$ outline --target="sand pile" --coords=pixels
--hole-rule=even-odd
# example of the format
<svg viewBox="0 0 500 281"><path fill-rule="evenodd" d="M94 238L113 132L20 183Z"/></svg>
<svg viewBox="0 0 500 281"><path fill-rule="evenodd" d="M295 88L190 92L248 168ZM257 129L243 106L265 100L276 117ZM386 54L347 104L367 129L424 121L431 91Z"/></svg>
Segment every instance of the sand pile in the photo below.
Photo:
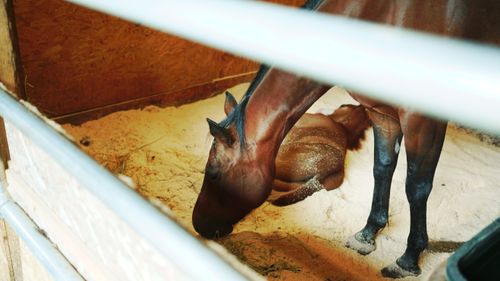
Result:
<svg viewBox="0 0 500 281"><path fill-rule="evenodd" d="M329 192L321 191L301 202L287 207L277 207L266 203L237 225L232 236L217 241L255 270L271 280L381 280L380 269L394 261L404 250L409 229L409 209L404 190L406 167L405 150L401 151L398 167L394 175L390 209L390 223L377 238L377 250L367 256L361 256L343 246L345 239L362 228L366 221L370 208L373 185L372 173L373 155L373 137L370 129L360 151L347 152L345 181L340 188ZM65 129L80 142L81 148L114 173L127 175L134 180L138 192L149 199L161 202L171 209L181 224L194 233L191 223L191 212L202 183L204 167L211 142L205 117L220 121L223 117L224 95L176 108L161 108L150 106L144 109L118 112L80 126L64 125ZM454 126L449 126L440 162L435 176L434 187L428 202L428 229L432 249L443 244L438 241L465 241L500 215L500 148L488 144ZM342 89L334 88L313 106L309 112L331 113L341 103L355 103ZM435 267L451 254L445 252L426 250L420 262L423 272L418 278L408 278L404 280L425 280ZM243 94L248 84L242 84L230 90L238 98Z"/></svg>

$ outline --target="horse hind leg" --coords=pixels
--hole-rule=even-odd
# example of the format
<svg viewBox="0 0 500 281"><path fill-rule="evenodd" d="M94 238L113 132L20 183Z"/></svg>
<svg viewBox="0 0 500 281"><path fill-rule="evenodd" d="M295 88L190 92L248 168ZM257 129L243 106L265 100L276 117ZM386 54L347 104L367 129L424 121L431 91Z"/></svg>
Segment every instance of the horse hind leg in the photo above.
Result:
<svg viewBox="0 0 500 281"><path fill-rule="evenodd" d="M344 171L342 170L327 176L321 180L319 174L311 178L304 183L286 182L275 179L273 191L267 200L272 204L278 206L287 206L301 201L318 191L324 189L328 191L337 188L343 183Z"/></svg>
<svg viewBox="0 0 500 281"><path fill-rule="evenodd" d="M273 190L267 201L276 206L285 206L293 204L303 200L309 196L323 189L328 190L326 191L332 190L340 186L344 180L344 161L342 158L342 162L335 165L328 175L324 176L320 174L315 175L304 182L288 182L274 178L274 185Z"/></svg>
<svg viewBox="0 0 500 281"><path fill-rule="evenodd" d="M362 230L358 232L347 240L346 246L354 250L363 255L369 254L376 249L375 238L377 234L387 223L390 192L392 178L397 162L402 136L402 131L398 120L392 117L370 110L368 113L373 125L375 149L373 174L374 178L374 189L371 210L366 224Z"/></svg>
<svg viewBox="0 0 500 281"><path fill-rule="evenodd" d="M325 188L318 179L318 176L315 176L304 183L287 183L289 191L281 192L276 190L276 185L268 200L270 203L276 206L285 206L293 204L299 202L303 200L314 193ZM279 186L280 189L286 189L282 186ZM283 185L283 182L280 184Z"/></svg>
<svg viewBox="0 0 500 281"><path fill-rule="evenodd" d="M427 200L431 191L435 171L439 158L444 140L446 129L446 123L435 121L415 114L401 119L405 138L405 145L407 153L407 163L406 194L410 207L410 232L407 241L407 247L404 253L396 262L382 270L382 274L386 277L398 278L408 276L414 276L419 275L421 271L418 265L418 260L421 253L427 246L428 242L426 223L426 212Z"/></svg>
<svg viewBox="0 0 500 281"><path fill-rule="evenodd" d="M344 170L342 167L342 169L338 171L327 176L321 181L323 185L325 190L329 191L337 188L342 185L344 178Z"/></svg>

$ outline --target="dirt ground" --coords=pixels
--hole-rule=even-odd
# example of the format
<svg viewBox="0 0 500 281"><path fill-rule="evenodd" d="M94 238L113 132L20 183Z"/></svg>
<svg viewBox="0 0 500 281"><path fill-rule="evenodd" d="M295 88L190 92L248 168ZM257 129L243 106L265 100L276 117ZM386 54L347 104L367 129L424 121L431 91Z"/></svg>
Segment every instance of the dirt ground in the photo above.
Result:
<svg viewBox="0 0 500 281"><path fill-rule="evenodd" d="M404 190L406 166L405 151L401 151L398 167L394 175L390 209L390 223L379 235L376 241L377 250L366 256L361 256L344 247L345 240L363 227L369 212L372 192L373 137L370 129L360 151L348 152L346 159L346 175L342 187L332 191L321 191L301 202L287 207L277 207L266 203L248 216L235 227L233 234L217 241L244 263L270 280L385 280L380 274L381 268L393 262L404 250L409 229L409 209ZM150 106L143 109L118 112L80 126L64 125L64 129L78 141L82 149L114 173L126 175L132 179L138 192L152 201L169 207L182 225L195 235L191 222L191 213L201 185L208 151L212 140L205 119L222 120L224 96L219 95L212 98L176 108L161 108ZM491 145L455 126L449 125L448 132L434 182L434 189L428 201L428 229L431 247L423 253L420 263L423 273L418 277L403 280L426 280L433 270L450 255L446 241L459 242L466 241L500 215L500 147ZM343 103L355 103L342 89L334 88L322 98L309 111L329 113ZM249 84L242 84L230 89L239 98Z"/></svg>

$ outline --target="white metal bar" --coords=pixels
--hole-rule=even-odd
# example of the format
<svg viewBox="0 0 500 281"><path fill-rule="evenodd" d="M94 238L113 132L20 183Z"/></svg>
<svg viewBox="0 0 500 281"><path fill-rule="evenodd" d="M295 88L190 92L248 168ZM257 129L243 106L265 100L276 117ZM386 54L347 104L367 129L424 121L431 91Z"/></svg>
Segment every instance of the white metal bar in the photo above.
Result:
<svg viewBox="0 0 500 281"><path fill-rule="evenodd" d="M47 271L55 280L68 281L85 281L75 269L47 238L42 234L37 226L17 204L11 200L7 193L6 188L5 171L0 159L0 215L6 222L26 244L27 246Z"/></svg>
<svg viewBox="0 0 500 281"><path fill-rule="evenodd" d="M248 280L242 274L234 269L214 252L210 250L199 240L194 237L172 219L162 213L147 201L84 153L73 143L58 133L45 122L22 105L6 92L0 89L0 115L11 123L25 135L45 151L109 208L128 224L148 242L187 276L196 280Z"/></svg>
<svg viewBox="0 0 500 281"><path fill-rule="evenodd" d="M54 246L47 238L40 233L40 230L19 206L11 200L7 200L2 206L0 211L3 219L13 228L16 233L26 244L31 251L48 272L55 280L68 281L85 281L75 269L66 259Z"/></svg>
<svg viewBox="0 0 500 281"><path fill-rule="evenodd" d="M315 13L257 1L229 0L133 0L112 1L91 0L67 0L163 31L178 35L206 45L260 61L325 82L346 87L386 102L410 107L434 116L455 121L500 135L500 118L498 112L500 101L500 49L492 47L469 43L340 17Z"/></svg>

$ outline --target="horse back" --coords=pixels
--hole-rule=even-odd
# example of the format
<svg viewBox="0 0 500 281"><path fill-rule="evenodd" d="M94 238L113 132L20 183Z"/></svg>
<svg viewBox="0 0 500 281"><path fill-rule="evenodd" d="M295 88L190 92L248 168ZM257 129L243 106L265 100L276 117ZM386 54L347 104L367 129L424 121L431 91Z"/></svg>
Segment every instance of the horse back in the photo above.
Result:
<svg viewBox="0 0 500 281"><path fill-rule="evenodd" d="M363 20L411 29L420 31L492 44L500 45L500 1L494 0L373 0L325 0L317 10L321 12L330 13Z"/></svg>

